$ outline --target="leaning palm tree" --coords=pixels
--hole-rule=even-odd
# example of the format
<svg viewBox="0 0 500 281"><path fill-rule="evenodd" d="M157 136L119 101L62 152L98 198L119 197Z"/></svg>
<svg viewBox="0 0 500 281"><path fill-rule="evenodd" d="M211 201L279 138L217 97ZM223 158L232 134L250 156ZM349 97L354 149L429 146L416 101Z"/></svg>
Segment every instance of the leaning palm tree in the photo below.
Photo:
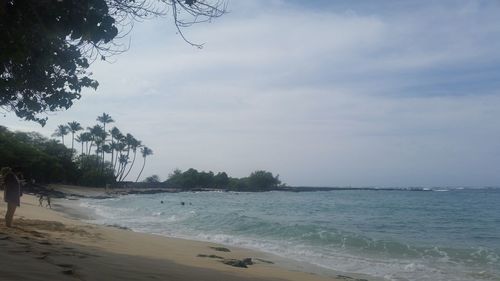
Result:
<svg viewBox="0 0 500 281"><path fill-rule="evenodd" d="M138 140L134 138L131 141L130 146L134 154L133 157L132 161L129 167L127 172L126 173L123 178L124 179L127 177L131 170L135 162L137 151L138 148L142 146L141 141Z"/></svg>
<svg viewBox="0 0 500 281"><path fill-rule="evenodd" d="M64 144L64 136L68 134L69 132L68 127L65 125L58 125L58 126L55 131L52 135L52 136L61 137L62 141L63 146Z"/></svg>
<svg viewBox="0 0 500 281"><path fill-rule="evenodd" d="M130 149L131 151L132 147L136 140L131 134L127 133L126 135L121 141L125 144L126 148L126 158L129 159L130 153ZM126 170L126 168L129 162L128 161L123 165L122 165L118 172L119 176L119 181L121 181L125 178L123 177Z"/></svg>
<svg viewBox="0 0 500 281"><path fill-rule="evenodd" d="M119 162L118 171L116 176L115 177L117 181L122 181L122 178L123 172L126 166L129 161L128 160L128 156L123 154L120 154L118 162Z"/></svg>
<svg viewBox="0 0 500 281"><path fill-rule="evenodd" d="M140 172L137 177L136 180L137 183L142 173L145 166L146 161L146 157L153 154L153 151L149 148L145 146L144 145L141 149L141 151L144 161L143 160L143 165Z"/></svg>
<svg viewBox="0 0 500 281"><path fill-rule="evenodd" d="M122 154L124 152L126 148L126 144L121 140L123 140L123 136L120 136L119 142L115 143L116 148L116 152L115 161L113 165L113 169L115 170L116 178L118 178L118 176L120 173L120 165L118 165L119 160L122 156L126 156Z"/></svg>
<svg viewBox="0 0 500 281"><path fill-rule="evenodd" d="M68 122L68 128L71 133L72 133L72 144L71 148L73 151L74 147L74 144L75 136L74 136L77 131L83 130L83 129L79 122L74 121L72 122Z"/></svg>

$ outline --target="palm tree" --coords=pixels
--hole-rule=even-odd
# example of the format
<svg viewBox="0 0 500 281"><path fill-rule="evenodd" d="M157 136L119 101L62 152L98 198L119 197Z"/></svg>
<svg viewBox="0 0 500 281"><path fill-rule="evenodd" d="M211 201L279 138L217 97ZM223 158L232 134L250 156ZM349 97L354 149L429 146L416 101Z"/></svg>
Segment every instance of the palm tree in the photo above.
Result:
<svg viewBox="0 0 500 281"><path fill-rule="evenodd" d="M136 180L137 183L142 173L145 166L146 161L146 157L153 154L153 151L147 147L145 146L144 145L141 149L141 151L144 161L143 160L143 165L140 172L137 177Z"/></svg>
<svg viewBox="0 0 500 281"><path fill-rule="evenodd" d="M92 136L90 132L84 132L79 135L80 140L82 143L82 154L84 154L83 145L85 144L86 149L84 150L87 151L89 150L88 144L89 146L89 142L92 140Z"/></svg>
<svg viewBox="0 0 500 281"><path fill-rule="evenodd" d="M68 134L69 133L68 128L66 125L58 125L58 126L55 131L52 135L52 136L61 137L62 139L62 143L64 146L64 136Z"/></svg>
<svg viewBox="0 0 500 281"><path fill-rule="evenodd" d="M116 177L117 180L120 181L122 180L122 176L124 168L127 165L128 161L128 156L126 155L120 154L119 159L119 164L118 171Z"/></svg>
<svg viewBox="0 0 500 281"><path fill-rule="evenodd" d="M90 141L90 146L88 152L88 154L90 154L93 144L98 142L101 143L100 140L105 139L105 137L107 134L100 125L94 125L93 127L89 127L87 128L89 133L90 133L91 138ZM100 148L98 147L97 147L98 149Z"/></svg>
<svg viewBox="0 0 500 281"><path fill-rule="evenodd" d="M74 139L78 142L81 143L82 147L81 148L81 155L83 155L84 145L85 141L84 138L84 134L86 133L81 133Z"/></svg>
<svg viewBox="0 0 500 281"><path fill-rule="evenodd" d="M106 124L111 123L115 122L114 121L111 116L105 113L101 114L103 115L97 117L96 121L101 122L103 125L103 130L106 131Z"/></svg>
<svg viewBox="0 0 500 281"><path fill-rule="evenodd" d="M113 127L109 132L110 132L111 138L111 144L110 149L111 147L111 162L113 165L114 161L114 151L116 150L117 146L114 141L119 139L119 137L121 134L120 130L117 127Z"/></svg>
<svg viewBox="0 0 500 281"><path fill-rule="evenodd" d="M131 150L133 145L136 141L136 139L131 134L127 133L125 137L122 140L126 147L126 152L127 150L126 156L127 160L129 159L130 154L130 150ZM119 176L119 181L121 181L125 178L123 177L127 166L129 162L127 161L125 164L121 166L118 172Z"/></svg>
<svg viewBox="0 0 500 281"><path fill-rule="evenodd" d="M117 167L118 161L119 163L119 158L122 157L123 153L124 150L125 152L126 145L123 140L123 135L120 135L118 140L120 141L116 143L115 143L117 154L115 157L115 162L113 166L114 171L115 169L116 174L116 178L118 178L119 173L120 169L120 166Z"/></svg>
<svg viewBox="0 0 500 281"><path fill-rule="evenodd" d="M74 147L74 142L75 138L74 134L78 131L83 130L79 122L74 121L72 122L68 122L68 128L69 130L72 134L72 146L71 148L73 151Z"/></svg>
<svg viewBox="0 0 500 281"><path fill-rule="evenodd" d="M134 152L133 159L126 174L125 174L123 178L125 179L127 177L131 170L135 162L137 151L137 147L138 149L141 145L141 141L138 140L134 138L132 138L130 143L132 151Z"/></svg>
<svg viewBox="0 0 500 281"><path fill-rule="evenodd" d="M111 123L115 122L114 121L111 116L105 113L101 114L103 115L97 117L96 121L100 122L103 124L103 128L102 126L104 132L102 145L106 144L106 139L107 135L106 130L106 124ZM101 155L103 166L104 164L104 150L101 149L102 155Z"/></svg>

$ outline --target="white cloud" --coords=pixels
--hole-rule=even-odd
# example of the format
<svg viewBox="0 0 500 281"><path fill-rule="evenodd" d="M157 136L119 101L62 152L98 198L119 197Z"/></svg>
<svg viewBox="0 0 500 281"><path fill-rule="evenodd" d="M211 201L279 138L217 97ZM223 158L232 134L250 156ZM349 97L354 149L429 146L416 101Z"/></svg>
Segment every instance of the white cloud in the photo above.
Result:
<svg viewBox="0 0 500 281"><path fill-rule="evenodd" d="M133 134L154 150L144 176L155 173L164 178L175 168L226 171L235 176L244 176L256 169L267 169L280 174L283 180L291 184L312 185L498 185L500 181L499 160L500 97L497 86L483 69L499 73L500 26L495 16L500 9L497 4L487 7L471 2L455 5L418 5L415 10L357 11L355 6L349 12L327 8L320 11L288 5L286 1L261 2L241 1L235 3L231 13L213 23L185 30L191 40L207 43L203 50L191 48L176 36L167 21L146 22L135 27L130 51L118 57L115 64L98 63L93 66L94 75L101 83L97 94L88 92L72 109L52 116L44 132L49 133L60 123L77 119L89 126L102 111L111 114L121 129ZM18 123L9 119L9 126L20 128Z"/></svg>

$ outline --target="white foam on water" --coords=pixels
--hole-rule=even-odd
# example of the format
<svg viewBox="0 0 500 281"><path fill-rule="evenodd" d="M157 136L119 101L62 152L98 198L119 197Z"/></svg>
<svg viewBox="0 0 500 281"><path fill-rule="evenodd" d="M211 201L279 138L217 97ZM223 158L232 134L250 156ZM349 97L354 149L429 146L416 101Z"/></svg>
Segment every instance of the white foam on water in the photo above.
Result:
<svg viewBox="0 0 500 281"><path fill-rule="evenodd" d="M343 242L338 248L334 245L309 245L300 240L274 238L250 233L238 233L224 232L211 224L219 218L205 212L177 206L168 208L171 204L165 204L164 209L160 211L145 201L142 206L140 198L128 198L122 202L116 199L94 200L82 200L81 206L94 210L98 217L91 223L108 224L115 224L129 228L135 231L188 239L213 242L266 252L301 262L304 262L332 270L364 274L396 281L408 281L412 280L427 281L446 281L499 280L497 276L487 271L466 269L460 264L452 261L447 251L439 247L428 248L429 254L423 253L421 257L405 258L392 258L385 256L368 256L362 253L352 253L347 243L348 237L342 237ZM498 254L479 249L472 255L484 256L493 263L498 262ZM324 239L330 234L321 229L317 234L319 238ZM299 233L300 238L309 237L311 233ZM199 222L204 217L206 221ZM193 222L191 218L198 219ZM364 238L354 237L359 240ZM405 246L410 249L410 245Z"/></svg>

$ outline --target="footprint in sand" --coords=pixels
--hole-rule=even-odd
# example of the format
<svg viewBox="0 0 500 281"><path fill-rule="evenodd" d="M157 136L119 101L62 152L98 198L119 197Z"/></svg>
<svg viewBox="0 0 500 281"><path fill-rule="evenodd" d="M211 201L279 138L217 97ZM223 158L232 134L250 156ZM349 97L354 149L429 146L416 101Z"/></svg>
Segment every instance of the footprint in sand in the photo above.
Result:
<svg viewBox="0 0 500 281"><path fill-rule="evenodd" d="M24 250L8 250L8 253L14 254L18 254L31 253L32 251L28 249Z"/></svg>
<svg viewBox="0 0 500 281"><path fill-rule="evenodd" d="M62 271L63 274L70 275L74 275L75 273L73 269L66 269Z"/></svg>
<svg viewBox="0 0 500 281"><path fill-rule="evenodd" d="M62 268L63 268L62 273L68 275L74 275L75 273L74 265L70 264L58 264L56 265Z"/></svg>
<svg viewBox="0 0 500 281"><path fill-rule="evenodd" d="M27 231L30 233L34 236L37 237L42 238L45 236L39 232L35 231Z"/></svg>
<svg viewBox="0 0 500 281"><path fill-rule="evenodd" d="M47 258L49 256L47 255L43 255L43 254L40 256L34 258L43 260Z"/></svg>

